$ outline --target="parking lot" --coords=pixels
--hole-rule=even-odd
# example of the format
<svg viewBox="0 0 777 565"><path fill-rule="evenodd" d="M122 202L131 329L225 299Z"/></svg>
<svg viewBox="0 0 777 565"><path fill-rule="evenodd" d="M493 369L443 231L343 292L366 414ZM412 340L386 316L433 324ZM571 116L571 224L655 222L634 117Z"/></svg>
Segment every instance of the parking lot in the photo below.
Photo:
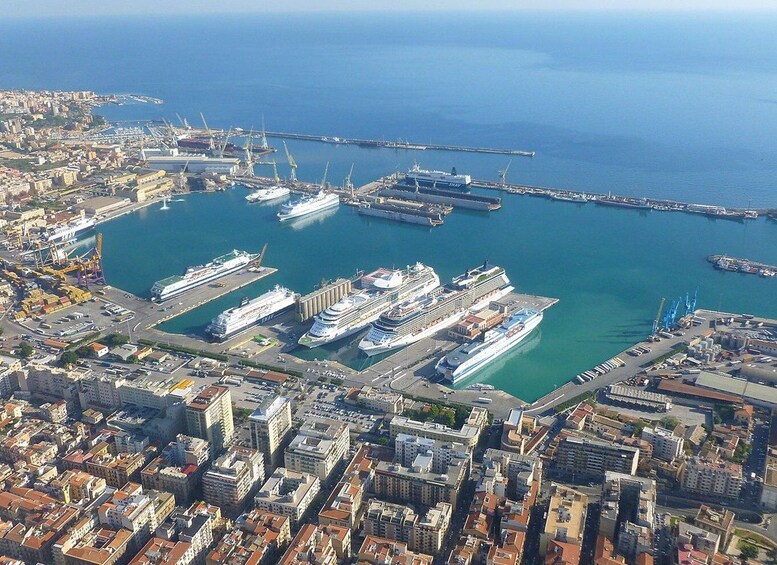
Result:
<svg viewBox="0 0 777 565"><path fill-rule="evenodd" d="M311 385L304 399L299 403L295 414L296 418L303 419L313 417L327 418L344 422L348 425L351 432L357 434L368 433L374 430L381 419L380 415L365 411L354 405L346 404L344 399L347 389L329 384L318 384Z"/></svg>

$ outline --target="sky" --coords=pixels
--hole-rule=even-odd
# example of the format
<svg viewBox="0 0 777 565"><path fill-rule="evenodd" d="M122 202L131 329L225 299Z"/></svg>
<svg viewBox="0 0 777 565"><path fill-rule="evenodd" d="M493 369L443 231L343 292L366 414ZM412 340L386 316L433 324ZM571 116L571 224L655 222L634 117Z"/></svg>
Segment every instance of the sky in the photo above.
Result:
<svg viewBox="0 0 777 565"><path fill-rule="evenodd" d="M0 0L0 10L5 17L136 15L231 13L374 11L492 11L533 10L587 10L710 11L754 12L766 11L777 12L777 0L218 0Z"/></svg>

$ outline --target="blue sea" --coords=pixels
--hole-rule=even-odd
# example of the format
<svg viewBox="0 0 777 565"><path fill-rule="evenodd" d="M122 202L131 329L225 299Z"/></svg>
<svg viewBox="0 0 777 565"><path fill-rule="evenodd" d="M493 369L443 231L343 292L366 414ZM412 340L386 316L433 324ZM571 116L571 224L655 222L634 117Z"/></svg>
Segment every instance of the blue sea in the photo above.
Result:
<svg viewBox="0 0 777 565"><path fill-rule="evenodd" d="M416 160L428 168L450 169L492 179L509 164L508 181L732 206L777 207L777 17L771 15L576 13L523 13L501 14L368 14L0 20L0 88L95 90L101 93L138 93L165 99L164 105L141 104L100 109L112 121L184 117L197 126L202 111L211 127L252 127L315 134L535 150L535 158L436 152L378 150L290 141L301 179L317 181L329 162L329 181L339 184L353 163L356 184L408 167ZM447 278L488 258L505 266L520 291L559 297L532 343L480 378L530 401L646 335L660 300L699 290L700 306L777 316L777 281L715 272L704 259L710 253L730 253L777 264L777 223L764 220L740 223L653 212L645 214L505 195L504 209L489 216L455 211L441 228L430 230L360 218L347 209L297 231L278 225L270 207L247 207L240 188L225 194L194 195L165 213L153 207L104 226L109 283L142 294L157 279L234 247L256 249L270 241L267 261L280 272L251 290L255 294L272 284L285 283L304 293L320 280L382 265L403 265L422 259ZM240 300L233 295L172 321L164 329L196 333L216 311ZM281 175L289 172L278 154Z"/></svg>

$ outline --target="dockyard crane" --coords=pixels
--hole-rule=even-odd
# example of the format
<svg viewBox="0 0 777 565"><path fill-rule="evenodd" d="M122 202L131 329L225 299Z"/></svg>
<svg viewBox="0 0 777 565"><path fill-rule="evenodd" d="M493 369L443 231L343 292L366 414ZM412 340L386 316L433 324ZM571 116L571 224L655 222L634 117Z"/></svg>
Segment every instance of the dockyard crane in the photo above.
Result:
<svg viewBox="0 0 777 565"><path fill-rule="evenodd" d="M276 184L280 183L280 178L277 169L276 162L274 159L272 162L274 180Z"/></svg>
<svg viewBox="0 0 777 565"><path fill-rule="evenodd" d="M512 160L513 159L509 159L507 166L502 170L499 170L498 173L500 180L500 184L502 187L506 186L506 180L507 176Z"/></svg>
<svg viewBox="0 0 777 565"><path fill-rule="evenodd" d="M659 306L653 325L652 334L655 335L658 333L661 316L665 302L665 298L662 297Z"/></svg>
<svg viewBox="0 0 777 565"><path fill-rule="evenodd" d="M260 267L264 258L268 245L268 243L265 243L259 256L255 263L255 267L258 268Z"/></svg>
<svg viewBox="0 0 777 565"><path fill-rule="evenodd" d="M354 186L352 182L352 175L354 167L354 164L352 163L348 174L345 178L344 189L351 192L351 197L354 197Z"/></svg>
<svg viewBox="0 0 777 565"><path fill-rule="evenodd" d="M219 158L223 158L224 156L224 152L228 143L230 137L232 133L232 129L230 128L227 132L225 137L219 148L218 154Z"/></svg>
<svg viewBox="0 0 777 565"><path fill-rule="evenodd" d="M262 113L262 127L260 143L262 150L269 150L269 146L267 141L265 127L264 116Z"/></svg>
<svg viewBox="0 0 777 565"><path fill-rule="evenodd" d="M297 182L296 170L298 166L294 158L288 149L287 145L285 141L283 141L284 148L287 160L289 164L291 170L290 175L290 180L293 184Z"/></svg>
<svg viewBox="0 0 777 565"><path fill-rule="evenodd" d="M246 176L254 176L253 163L253 155L252 151L253 147L253 129L252 127L249 133L245 147Z"/></svg>
<svg viewBox="0 0 777 565"><path fill-rule="evenodd" d="M321 188L323 191L326 187L326 181L328 173L329 161L327 161L325 168L324 174L321 183Z"/></svg>
<svg viewBox="0 0 777 565"><path fill-rule="evenodd" d="M206 133L209 139L209 149L212 154L215 149L215 145L213 136L211 131L207 124L207 123L202 112L200 112L200 116L202 120Z"/></svg>

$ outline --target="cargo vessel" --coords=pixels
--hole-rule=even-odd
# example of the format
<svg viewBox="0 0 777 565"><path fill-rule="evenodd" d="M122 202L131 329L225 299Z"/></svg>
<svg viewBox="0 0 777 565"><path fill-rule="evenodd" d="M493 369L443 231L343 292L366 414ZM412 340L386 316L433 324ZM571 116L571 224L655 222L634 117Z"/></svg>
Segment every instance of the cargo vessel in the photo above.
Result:
<svg viewBox="0 0 777 565"><path fill-rule="evenodd" d="M157 301L164 301L196 287L213 281L242 269L258 258L258 254L252 254L242 251L234 250L229 253L219 257L206 264L188 267L183 275L175 275L155 282L151 289L152 298Z"/></svg>
<svg viewBox="0 0 777 565"><path fill-rule="evenodd" d="M277 215L280 221L283 221L308 215L331 208L339 206L339 196L335 194L321 191L314 194L304 196L300 199L292 202L288 202L282 205Z"/></svg>
<svg viewBox="0 0 777 565"><path fill-rule="evenodd" d="M273 289L253 299L244 298L238 306L229 309L216 316L206 328L206 332L216 340L222 341L250 327L267 321L293 308L299 295L287 288L276 285Z"/></svg>
<svg viewBox="0 0 777 565"><path fill-rule="evenodd" d="M498 300L513 290L503 268L485 262L482 266L467 271L454 279L451 283L438 287L427 294L398 304L379 317L359 344L359 349L369 356L386 352L418 341L456 323L470 310L478 310L484 307L492 300Z"/></svg>
<svg viewBox="0 0 777 565"><path fill-rule="evenodd" d="M82 217L66 224L50 228L42 234L42 238L47 242L65 242L70 241L78 237L79 235L91 230L95 227L96 223L95 219Z"/></svg>
<svg viewBox="0 0 777 565"><path fill-rule="evenodd" d="M628 208L642 210L651 210L652 206L643 198L631 198L611 196L601 196L595 200L595 204L607 206Z"/></svg>
<svg viewBox="0 0 777 565"><path fill-rule="evenodd" d="M309 347L316 347L351 335L365 328L391 307L401 301L410 300L428 293L440 284L439 277L432 268L419 263L401 270L381 268L359 278L355 285L356 289L325 310L314 317L314 323L310 330L300 338L299 344Z"/></svg>
<svg viewBox="0 0 777 565"><path fill-rule="evenodd" d="M530 335L533 330L539 325L543 317L542 312L524 308L513 314L501 325L496 328L488 330L478 339L460 346L440 359L436 366L436 371L448 381L454 385L473 374L509 351Z"/></svg>
<svg viewBox="0 0 777 565"><path fill-rule="evenodd" d="M467 189L472 181L470 175L466 175L458 174L454 167L450 173L441 171L421 169L416 162L410 170L405 174L405 182L411 186L417 183L422 186L443 188L447 188Z"/></svg>

